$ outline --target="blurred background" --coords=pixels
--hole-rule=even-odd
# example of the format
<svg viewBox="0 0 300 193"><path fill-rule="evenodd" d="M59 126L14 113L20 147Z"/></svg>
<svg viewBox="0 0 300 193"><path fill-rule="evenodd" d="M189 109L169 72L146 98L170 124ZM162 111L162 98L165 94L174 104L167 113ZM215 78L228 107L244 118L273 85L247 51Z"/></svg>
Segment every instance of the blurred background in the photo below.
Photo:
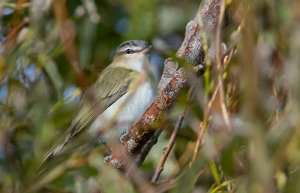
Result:
<svg viewBox="0 0 300 193"><path fill-rule="evenodd" d="M88 153L76 153L41 179L34 179L35 168L49 150L64 134L77 111L81 94L96 79L98 74L112 61L115 49L121 42L132 39L141 39L149 42L155 47L150 57L156 69L161 72L165 58L173 56L183 41L186 23L195 17L201 0L154 0L150 1L86 0L1 0L0 5L0 192L137 192L130 182L119 172L103 163L103 148L99 147ZM226 1L226 11L221 36L226 45L221 74L223 91L218 90L218 76L214 60L207 63L207 70L196 84L195 96L189 104L189 110L158 183L151 185L163 192L273 192L300 193L300 131L300 88L300 22L300 3L296 0L282 0L274 1L262 0L253 2L241 1ZM171 134L176 120L187 104L185 91L168 114L169 125L162 134L140 169L146 180L150 180ZM203 129L205 134L199 154L195 154L199 136ZM215 43L213 34L207 34L209 47ZM219 93L223 93L224 97L219 97ZM189 168L192 159L194 164Z"/></svg>

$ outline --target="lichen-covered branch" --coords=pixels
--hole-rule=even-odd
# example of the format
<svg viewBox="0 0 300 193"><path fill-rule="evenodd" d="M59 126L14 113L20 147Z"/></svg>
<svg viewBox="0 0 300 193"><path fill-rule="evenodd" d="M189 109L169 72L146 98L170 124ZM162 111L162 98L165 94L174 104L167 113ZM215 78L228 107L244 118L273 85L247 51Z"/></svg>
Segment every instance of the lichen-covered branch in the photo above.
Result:
<svg viewBox="0 0 300 193"><path fill-rule="evenodd" d="M176 100L180 92L187 84L187 74L183 68L179 68L175 73L174 76L166 85L158 95L151 105L146 111L139 121L135 123L126 136L121 140L124 142L123 151L127 153L116 153L112 152L112 156L105 161L114 167L121 168L123 167L122 160L124 155L136 156L140 154L144 146L153 135L157 129L157 126L162 114L168 110ZM195 18L188 23L186 29L185 38L181 46L177 52L177 56L192 64L193 66L204 65L205 49L204 47L205 43L205 34L214 32L216 27L220 11L222 0L204 0L200 6ZM173 64L175 69L177 65ZM168 62L172 62L169 59ZM164 72L168 70L164 70Z"/></svg>

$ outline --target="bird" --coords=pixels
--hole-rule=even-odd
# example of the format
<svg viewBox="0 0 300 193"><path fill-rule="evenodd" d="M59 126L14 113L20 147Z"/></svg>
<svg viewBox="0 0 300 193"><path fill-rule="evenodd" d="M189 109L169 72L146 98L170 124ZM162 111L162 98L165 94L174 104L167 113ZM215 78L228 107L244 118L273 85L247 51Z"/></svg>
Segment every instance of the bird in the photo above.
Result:
<svg viewBox="0 0 300 193"><path fill-rule="evenodd" d="M121 137L125 135L131 127L143 114L153 101L156 93L156 86L152 78L154 73L150 59L150 51L152 46L148 42L141 40L129 40L119 45L116 50L112 63L105 68L99 75L97 81L86 90L81 100L80 109L67 130L64 141L48 153L42 162L43 163L56 157L70 153L83 146L88 144L95 139L100 141L104 144L111 138Z"/></svg>

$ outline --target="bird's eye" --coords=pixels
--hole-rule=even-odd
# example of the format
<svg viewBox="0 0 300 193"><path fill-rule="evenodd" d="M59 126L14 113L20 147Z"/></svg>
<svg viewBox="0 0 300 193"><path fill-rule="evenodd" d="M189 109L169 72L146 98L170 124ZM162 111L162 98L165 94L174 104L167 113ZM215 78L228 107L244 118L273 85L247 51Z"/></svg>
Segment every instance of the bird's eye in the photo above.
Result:
<svg viewBox="0 0 300 193"><path fill-rule="evenodd" d="M131 49L127 49L126 52L128 54L132 53L131 52Z"/></svg>

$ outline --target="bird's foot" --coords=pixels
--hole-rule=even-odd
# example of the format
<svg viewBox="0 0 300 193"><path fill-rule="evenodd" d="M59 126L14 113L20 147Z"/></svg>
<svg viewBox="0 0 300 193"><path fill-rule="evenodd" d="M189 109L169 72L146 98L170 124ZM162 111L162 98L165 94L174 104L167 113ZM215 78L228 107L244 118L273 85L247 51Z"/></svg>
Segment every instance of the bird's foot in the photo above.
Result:
<svg viewBox="0 0 300 193"><path fill-rule="evenodd" d="M127 140L126 141L128 132L125 132L127 133L122 134L120 138L120 142L123 144L125 144Z"/></svg>
<svg viewBox="0 0 300 193"><path fill-rule="evenodd" d="M120 169L124 166L123 165L119 160L115 158L111 155L110 156L106 156L104 159L104 163L108 165L113 166L115 168Z"/></svg>

